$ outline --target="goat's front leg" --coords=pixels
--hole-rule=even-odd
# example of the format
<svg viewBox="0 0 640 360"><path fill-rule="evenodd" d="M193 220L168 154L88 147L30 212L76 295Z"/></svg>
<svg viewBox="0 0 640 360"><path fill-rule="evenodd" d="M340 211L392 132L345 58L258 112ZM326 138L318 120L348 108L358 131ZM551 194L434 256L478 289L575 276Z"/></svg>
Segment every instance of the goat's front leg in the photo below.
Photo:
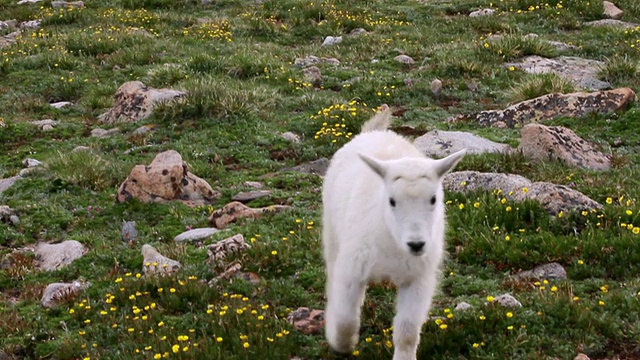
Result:
<svg viewBox="0 0 640 360"><path fill-rule="evenodd" d="M325 325L326 337L332 349L338 352L345 353L351 352L357 344L359 332L361 308L364 299L366 287L366 283L357 276L354 276L347 271L341 271L340 266L340 262L336 262L330 276L327 280L327 305L325 315Z"/></svg>
<svg viewBox="0 0 640 360"><path fill-rule="evenodd" d="M395 346L393 360L416 360L416 354L419 342L421 329L428 315L436 284L436 278L435 274L425 274L425 277L399 289L398 293L396 315L394 319L393 341Z"/></svg>

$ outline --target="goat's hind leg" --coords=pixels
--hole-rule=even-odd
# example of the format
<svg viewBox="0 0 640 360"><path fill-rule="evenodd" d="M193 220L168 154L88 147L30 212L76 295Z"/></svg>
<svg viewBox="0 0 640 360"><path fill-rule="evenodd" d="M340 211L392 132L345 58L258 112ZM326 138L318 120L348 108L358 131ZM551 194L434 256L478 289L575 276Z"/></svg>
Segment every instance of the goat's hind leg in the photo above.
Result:
<svg viewBox="0 0 640 360"><path fill-rule="evenodd" d="M435 287L435 276L425 279L421 281L417 281L408 286L402 287L398 291L396 315L394 319L393 341L395 349L394 353L393 360L416 360L416 354L419 342L421 329L428 315Z"/></svg>
<svg viewBox="0 0 640 360"><path fill-rule="evenodd" d="M361 307L363 302L366 288L366 284L357 277L351 277L348 273L341 271L340 262L335 262L330 276L327 280L327 304L325 316L325 324L326 337L332 349L341 353L348 353L352 351L357 344L359 332Z"/></svg>

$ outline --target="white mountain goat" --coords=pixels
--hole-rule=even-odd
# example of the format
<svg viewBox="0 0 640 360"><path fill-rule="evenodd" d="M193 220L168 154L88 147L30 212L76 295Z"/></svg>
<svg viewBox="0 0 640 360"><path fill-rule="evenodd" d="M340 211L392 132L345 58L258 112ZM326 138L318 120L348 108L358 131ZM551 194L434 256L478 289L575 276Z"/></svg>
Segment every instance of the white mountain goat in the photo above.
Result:
<svg viewBox="0 0 640 360"><path fill-rule="evenodd" d="M445 212L442 179L464 156L465 149L440 160L429 159L411 143L396 133L386 130L390 124L391 112L387 109L365 123L360 134L335 153L325 177L323 187L323 245L327 279L326 336L333 351L350 353L358 342L361 308L369 281L389 280L398 286L397 307L393 325L394 360L415 360L421 328L428 315L444 253Z"/></svg>

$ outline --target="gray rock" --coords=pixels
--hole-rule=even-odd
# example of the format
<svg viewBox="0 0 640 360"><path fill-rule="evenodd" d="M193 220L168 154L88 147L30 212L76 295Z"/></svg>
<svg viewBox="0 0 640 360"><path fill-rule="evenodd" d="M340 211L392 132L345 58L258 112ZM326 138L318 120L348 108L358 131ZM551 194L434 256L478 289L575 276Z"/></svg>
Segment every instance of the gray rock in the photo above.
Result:
<svg viewBox="0 0 640 360"><path fill-rule="evenodd" d="M293 65L305 68L311 65L317 64L321 62L322 61L319 57L311 55L303 58L296 58Z"/></svg>
<svg viewBox="0 0 640 360"><path fill-rule="evenodd" d="M504 294L494 298L494 301L504 307L522 307L522 304L510 294Z"/></svg>
<svg viewBox="0 0 640 360"><path fill-rule="evenodd" d="M639 26L640 24L626 22L614 19L600 19L602 20L597 20L584 23L584 25L588 26L601 27L611 27L624 29L628 30L632 30Z"/></svg>
<svg viewBox="0 0 640 360"><path fill-rule="evenodd" d="M578 87L581 88L588 90L602 90L611 89L612 85L608 82L600 80L594 77L584 77L578 82Z"/></svg>
<svg viewBox="0 0 640 360"><path fill-rule="evenodd" d="M283 138L294 143L299 143L300 141L300 139L298 135L292 132L286 132L281 134L282 138Z"/></svg>
<svg viewBox="0 0 640 360"><path fill-rule="evenodd" d="M7 178L3 179L0 179L0 194L2 193L13 185L17 180L21 178L21 176L15 176Z"/></svg>
<svg viewBox="0 0 640 360"><path fill-rule="evenodd" d="M42 24L42 19L38 19L34 20L31 20L20 23L19 27L23 29L36 29L40 28L41 22Z"/></svg>
<svg viewBox="0 0 640 360"><path fill-rule="evenodd" d="M263 184L259 182L253 181L245 181L243 184L243 186L252 188L261 189L263 186Z"/></svg>
<svg viewBox="0 0 640 360"><path fill-rule="evenodd" d="M465 311L471 309L472 307L473 306L468 303L464 302L460 302L460 303L456 305L455 310L458 311Z"/></svg>
<svg viewBox="0 0 640 360"><path fill-rule="evenodd" d="M407 55L402 54L397 56L393 59L396 61L404 64L411 65L415 64L415 60L411 58L411 57Z"/></svg>
<svg viewBox="0 0 640 360"><path fill-rule="evenodd" d="M85 6L83 1L75 1L71 2L63 1L55 1L57 0L51 1L52 8L67 8L67 9L71 8L76 9L80 8L84 8Z"/></svg>
<svg viewBox="0 0 640 360"><path fill-rule="evenodd" d="M242 192L237 194L232 197L232 201L237 201L245 203L253 200L270 196L272 192L269 190L254 190L256 191L252 191Z"/></svg>
<svg viewBox="0 0 640 360"><path fill-rule="evenodd" d="M136 135L144 135L150 133L154 127L153 125L144 125L134 130L133 134Z"/></svg>
<svg viewBox="0 0 640 360"><path fill-rule="evenodd" d="M620 9L613 3L607 0L603 1L604 13L605 16L612 19L619 19L623 16L624 12Z"/></svg>
<svg viewBox="0 0 640 360"><path fill-rule="evenodd" d="M213 228L198 228L196 229L192 229L175 236L174 241L178 242L193 241L205 239L219 232L220 230Z"/></svg>
<svg viewBox="0 0 640 360"><path fill-rule="evenodd" d="M617 89L601 91L592 93L581 93L561 94L555 93L542 96L515 104L503 110L489 110L469 115L461 115L447 120L453 122L468 120L476 121L483 126L490 126L502 128L519 126L533 122L542 122L560 117L573 117L577 118L586 116L592 113L606 114L627 108L632 103L637 101L637 97L631 88L621 88Z"/></svg>
<svg viewBox="0 0 640 360"><path fill-rule="evenodd" d="M515 275L516 278L531 280L563 280L567 278L566 271L563 266L558 263L554 262L538 266L531 270L521 272Z"/></svg>
<svg viewBox="0 0 640 360"><path fill-rule="evenodd" d="M368 34L368 31L362 28L356 28L349 32L350 37L351 36L357 36L361 35Z"/></svg>
<svg viewBox="0 0 640 360"><path fill-rule="evenodd" d="M43 1L41 0L21 0L17 2L18 5L25 4L31 4L36 3L40 1Z"/></svg>
<svg viewBox="0 0 640 360"><path fill-rule="evenodd" d="M501 152L505 153L513 150L509 145L494 142L471 133L456 131L446 131L434 130L419 137L414 140L414 145L428 156L432 157L441 158L463 149L467 149L467 153L474 154Z"/></svg>
<svg viewBox="0 0 640 360"><path fill-rule="evenodd" d="M15 44L16 44L17 40L16 40L21 33L20 30L18 30L4 36L0 36L0 49L11 46Z"/></svg>
<svg viewBox="0 0 640 360"><path fill-rule="evenodd" d="M501 190L501 195L510 201L520 202L526 199L537 201L552 215L556 215L561 211L566 212L599 209L603 206L581 193L566 186L543 182L533 182L519 175L496 173L483 173L475 171L460 171L447 174L443 181L444 188L448 191L464 193L476 191L483 191L492 192L496 190Z"/></svg>
<svg viewBox="0 0 640 360"><path fill-rule="evenodd" d="M574 45L565 43L563 42L547 40L545 42L555 47L558 52L563 52L571 50L575 50L579 48L578 47Z"/></svg>
<svg viewBox="0 0 640 360"><path fill-rule="evenodd" d="M14 223L11 219L12 216L15 216L15 213L13 209L6 205L1 205L0 208L0 221Z"/></svg>
<svg viewBox="0 0 640 360"><path fill-rule="evenodd" d="M606 156L595 148L592 144L582 139L570 129L563 127L550 127L540 124L527 124L521 130L521 140L518 150L522 152L525 156L540 161L545 161L551 159L560 161L570 166L596 170L608 170L611 165L610 158Z"/></svg>
<svg viewBox="0 0 640 360"><path fill-rule="evenodd" d="M324 58L323 56L322 60L323 62L331 65L336 66L340 65L340 61L338 59L334 58Z"/></svg>
<svg viewBox="0 0 640 360"><path fill-rule="evenodd" d="M31 173L40 169L39 167L32 167L28 168L25 168L20 170L17 176L24 177Z"/></svg>
<svg viewBox="0 0 640 360"><path fill-rule="evenodd" d="M143 257L143 273L146 275L168 275L179 271L182 266L178 261L168 258L162 255L152 246L148 244L143 245L141 250Z"/></svg>
<svg viewBox="0 0 640 360"><path fill-rule="evenodd" d="M36 167L42 165L42 164L43 163L38 160L30 158L27 158L22 161L22 163L23 165L30 168L32 167Z"/></svg>
<svg viewBox="0 0 640 360"><path fill-rule="evenodd" d="M120 129L119 128L115 128L107 130L99 128L98 128L91 130L91 136L93 137L102 138L106 138L111 136L117 133L119 133Z"/></svg>
<svg viewBox="0 0 640 360"><path fill-rule="evenodd" d="M30 121L29 123L38 127L42 130L50 130L59 124L59 122L51 119L43 119L45 120ZM43 127L48 126L48 128L46 129Z"/></svg>
<svg viewBox="0 0 640 360"><path fill-rule="evenodd" d="M332 37L334 36L327 36L324 40L322 44L322 46L329 46L336 45L342 42L343 39L342 36Z"/></svg>
<svg viewBox="0 0 640 360"><path fill-rule="evenodd" d="M550 59L535 55L525 57L516 62L508 63L504 65L507 67L515 67L532 74L554 73L572 82L577 86L598 86L598 88L589 87L587 90L598 90L612 87L608 83L592 81L597 78L599 69L604 65L604 62L600 61L570 56L561 56L556 58Z"/></svg>
<svg viewBox="0 0 640 360"><path fill-rule="evenodd" d="M308 163L302 164L294 167L286 168L279 170L282 172L297 172L310 174L314 174L324 176L329 165L329 160L326 158L320 158L322 159L315 160Z"/></svg>
<svg viewBox="0 0 640 360"><path fill-rule="evenodd" d="M287 321L295 327L299 331L306 335L319 334L322 332L325 326L325 315L323 310L310 309L306 307L301 307L288 314Z"/></svg>
<svg viewBox="0 0 640 360"><path fill-rule="evenodd" d="M437 96L441 93L443 85L441 80L437 79L436 79L431 82L430 89L433 95Z"/></svg>
<svg viewBox="0 0 640 360"><path fill-rule="evenodd" d="M86 146L79 146L75 147L72 151L72 152L83 151L90 151L91 149L90 147Z"/></svg>
<svg viewBox="0 0 640 360"><path fill-rule="evenodd" d="M317 66L310 66L304 69L303 70L304 78L305 82L310 83L315 87L319 87L321 86L323 81L323 77L320 70Z"/></svg>
<svg viewBox="0 0 640 360"><path fill-rule="evenodd" d="M136 222L134 221L128 221L123 223L121 232L122 238L125 241L129 242L137 240L138 232L136 228Z"/></svg>
<svg viewBox="0 0 640 360"><path fill-rule="evenodd" d="M11 224L15 226L19 225L20 221L19 217L16 215L12 215L8 217Z"/></svg>
<svg viewBox="0 0 640 360"><path fill-rule="evenodd" d="M0 21L0 29L4 30L7 29L11 29L16 28L18 24L17 20L13 19L12 20Z"/></svg>
<svg viewBox="0 0 640 360"><path fill-rule="evenodd" d="M482 9L474 11L469 14L469 17L476 17L493 15L495 12L495 10L494 9L486 8L487 9Z"/></svg>
<svg viewBox="0 0 640 360"><path fill-rule="evenodd" d="M73 240L70 240L55 244L40 243L36 248L35 252L38 268L45 271L51 271L56 270L71 263L75 260L83 256L88 251L84 245L77 241Z"/></svg>
<svg viewBox="0 0 640 360"><path fill-rule="evenodd" d="M50 106L57 109L60 109L64 107L74 105L70 102L66 101L60 101L62 102L51 103Z"/></svg>
<svg viewBox="0 0 640 360"><path fill-rule="evenodd" d="M48 285L43 292L41 303L42 307L47 308L51 308L55 306L58 300L63 299L68 296L73 296L85 289L90 285L89 283L77 281L70 283L53 283Z"/></svg>

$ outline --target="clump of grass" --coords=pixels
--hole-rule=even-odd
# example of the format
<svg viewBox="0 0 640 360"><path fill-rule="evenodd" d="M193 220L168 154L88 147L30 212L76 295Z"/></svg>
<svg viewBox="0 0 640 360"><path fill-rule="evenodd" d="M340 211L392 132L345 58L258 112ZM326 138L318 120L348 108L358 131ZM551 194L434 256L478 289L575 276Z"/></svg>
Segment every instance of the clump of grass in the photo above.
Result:
<svg viewBox="0 0 640 360"><path fill-rule="evenodd" d="M520 82L513 85L505 92L504 96L510 103L514 103L535 98L541 96L552 93L567 93L574 92L576 89L573 83L553 73L548 73L546 74L540 74L530 75Z"/></svg>
<svg viewBox="0 0 640 360"><path fill-rule="evenodd" d="M500 59L504 61L509 61L521 57L535 55L546 57L553 57L557 56L557 51L555 47L547 42L543 41L536 37L525 37L518 35L507 35L494 40L483 40L479 42L479 49L482 55L487 55L491 58L496 59Z"/></svg>
<svg viewBox="0 0 640 360"><path fill-rule="evenodd" d="M93 190L103 190L116 185L126 177L126 170L123 165L110 162L90 151L74 151L67 153L59 152L46 162L46 167L53 177L74 185Z"/></svg>
<svg viewBox="0 0 640 360"><path fill-rule="evenodd" d="M626 55L624 56L615 55L609 58L607 58L605 63L598 71L598 76L600 79L614 83L628 83L636 79L640 73L640 65L638 61Z"/></svg>

